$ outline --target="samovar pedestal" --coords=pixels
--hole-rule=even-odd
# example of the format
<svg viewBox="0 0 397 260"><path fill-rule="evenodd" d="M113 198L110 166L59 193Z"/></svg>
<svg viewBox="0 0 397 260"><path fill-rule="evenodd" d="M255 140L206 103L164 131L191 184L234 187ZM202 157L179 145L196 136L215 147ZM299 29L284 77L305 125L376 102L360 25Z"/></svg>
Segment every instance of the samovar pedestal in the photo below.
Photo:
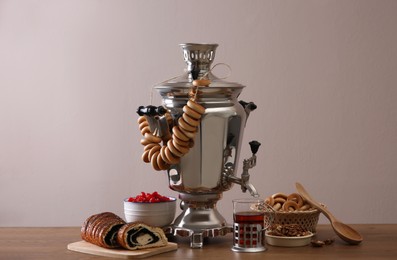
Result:
<svg viewBox="0 0 397 260"><path fill-rule="evenodd" d="M232 226L228 224L223 216L219 212L216 207L216 203L221 199L222 195L220 194L190 194L180 193L179 197L181 200L181 208L183 211L173 222L170 233L183 237L190 237L190 244L191 248L202 248L204 238L211 237L223 236L233 231Z"/></svg>

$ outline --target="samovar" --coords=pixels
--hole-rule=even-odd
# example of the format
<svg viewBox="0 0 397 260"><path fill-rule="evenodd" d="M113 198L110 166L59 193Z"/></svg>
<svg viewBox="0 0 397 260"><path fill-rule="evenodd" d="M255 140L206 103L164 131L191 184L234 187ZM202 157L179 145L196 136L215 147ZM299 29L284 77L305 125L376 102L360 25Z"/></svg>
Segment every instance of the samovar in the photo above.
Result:
<svg viewBox="0 0 397 260"><path fill-rule="evenodd" d="M143 140L145 151L143 157L146 162L151 163L156 170L166 169L168 173L169 187L179 193L182 212L166 230L173 235L190 237L192 248L202 248L204 238L220 236L232 232L232 227L218 211L216 207L216 202L222 198L222 193L230 189L234 183L240 185L243 192L249 191L252 196L258 196L256 189L249 181L249 175L248 170L256 165L256 153L260 145L257 141L250 142L252 154L250 158L243 160L243 171L240 178L236 176L244 129L248 116L256 107L255 103L236 100L245 86L237 83L228 82L217 77L211 72L211 65L215 57L216 44L206 44L186 43L181 45L187 66L184 75L162 82L154 87L162 97L162 105L158 107L154 106L139 106L138 113L141 117L140 126L141 132L148 138ZM206 108L198 115L193 113L187 104L189 100L192 105L198 104L202 108ZM179 129L187 135L181 136ZM189 119L196 119L195 123ZM184 139L178 137L189 137Z"/></svg>

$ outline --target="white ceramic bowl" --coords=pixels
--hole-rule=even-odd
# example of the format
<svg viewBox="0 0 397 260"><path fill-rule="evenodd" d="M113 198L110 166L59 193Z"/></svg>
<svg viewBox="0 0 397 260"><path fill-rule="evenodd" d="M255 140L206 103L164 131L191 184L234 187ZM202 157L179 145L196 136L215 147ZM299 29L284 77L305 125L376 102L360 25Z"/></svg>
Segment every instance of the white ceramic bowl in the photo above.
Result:
<svg viewBox="0 0 397 260"><path fill-rule="evenodd" d="M309 235L296 237L286 237L269 235L267 231L266 234L266 242L268 245L284 247L296 247L305 246L309 244L310 244L313 235L311 232Z"/></svg>
<svg viewBox="0 0 397 260"><path fill-rule="evenodd" d="M176 198L170 197L171 201L151 203L147 202L129 202L128 199L124 199L124 210L125 218L127 223L134 222L143 222L147 224L152 226L163 227L171 224L174 219L176 211Z"/></svg>

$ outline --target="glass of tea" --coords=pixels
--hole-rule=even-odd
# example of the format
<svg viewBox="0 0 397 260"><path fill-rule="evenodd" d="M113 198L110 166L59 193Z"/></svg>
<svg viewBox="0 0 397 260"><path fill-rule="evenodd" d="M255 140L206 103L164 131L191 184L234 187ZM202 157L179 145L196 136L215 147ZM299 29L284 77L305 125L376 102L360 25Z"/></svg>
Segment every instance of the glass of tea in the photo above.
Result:
<svg viewBox="0 0 397 260"><path fill-rule="evenodd" d="M264 211L260 210L259 209L261 205L264 205L264 200L260 199L237 199L233 201L233 245L232 250L238 252L261 252L266 250L265 246L265 226L264 228L265 215Z"/></svg>

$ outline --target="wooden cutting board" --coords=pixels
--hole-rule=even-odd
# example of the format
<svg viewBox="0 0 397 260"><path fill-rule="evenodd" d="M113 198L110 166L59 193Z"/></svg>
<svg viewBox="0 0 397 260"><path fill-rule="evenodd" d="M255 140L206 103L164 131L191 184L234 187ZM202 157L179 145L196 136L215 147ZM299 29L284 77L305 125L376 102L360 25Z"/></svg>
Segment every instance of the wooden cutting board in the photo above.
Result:
<svg viewBox="0 0 397 260"><path fill-rule="evenodd" d="M178 247L176 243L168 243L168 245L162 247L143 249L137 250L115 249L108 249L100 247L85 241L81 241L69 244L68 244L67 248L72 251L90 254L94 255L118 258L130 259L135 258L143 258L163 253L171 251L177 250Z"/></svg>

